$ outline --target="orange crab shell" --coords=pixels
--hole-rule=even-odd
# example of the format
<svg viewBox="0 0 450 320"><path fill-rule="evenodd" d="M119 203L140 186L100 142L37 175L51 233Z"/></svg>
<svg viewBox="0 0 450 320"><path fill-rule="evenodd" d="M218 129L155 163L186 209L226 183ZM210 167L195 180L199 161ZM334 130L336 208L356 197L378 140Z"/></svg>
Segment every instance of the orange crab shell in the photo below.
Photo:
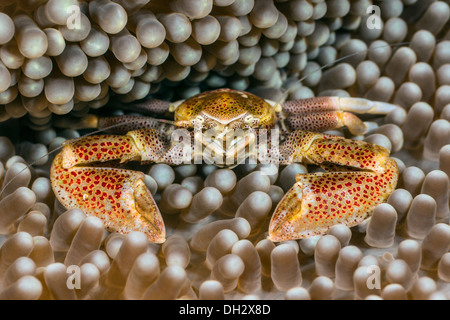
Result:
<svg viewBox="0 0 450 320"><path fill-rule="evenodd" d="M273 125L275 120L275 109L267 102L261 98L248 92L228 89L219 89L198 94L180 104L175 111L174 119L178 126L187 127L193 127L193 120L200 116L204 119L203 128L212 128L218 126L227 126L232 129L248 127L267 126Z"/></svg>

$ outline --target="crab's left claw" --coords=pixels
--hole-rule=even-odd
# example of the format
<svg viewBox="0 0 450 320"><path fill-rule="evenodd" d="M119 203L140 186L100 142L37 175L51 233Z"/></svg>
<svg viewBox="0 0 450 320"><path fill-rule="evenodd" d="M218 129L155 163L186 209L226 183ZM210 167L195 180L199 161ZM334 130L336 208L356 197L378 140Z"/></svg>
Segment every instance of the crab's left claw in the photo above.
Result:
<svg viewBox="0 0 450 320"><path fill-rule="evenodd" d="M67 208L81 208L86 214L95 216L103 220L105 227L109 230L126 234L132 231L140 231L146 234L149 240L156 243L163 243L165 239L165 230L164 223L158 208L151 194L144 183L144 173L124 169L91 167L77 167L63 168L63 154L58 154L53 162L50 175L51 175L52 187L58 200Z"/></svg>

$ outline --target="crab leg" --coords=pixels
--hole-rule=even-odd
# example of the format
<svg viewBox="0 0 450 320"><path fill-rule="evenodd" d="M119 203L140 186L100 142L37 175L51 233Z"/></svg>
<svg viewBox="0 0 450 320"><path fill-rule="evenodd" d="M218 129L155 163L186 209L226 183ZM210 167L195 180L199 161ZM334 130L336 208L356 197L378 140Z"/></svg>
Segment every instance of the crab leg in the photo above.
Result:
<svg viewBox="0 0 450 320"><path fill-rule="evenodd" d="M67 208L81 208L86 214L95 216L103 220L105 227L111 231L115 231L126 234L132 231L140 231L145 233L151 242L161 243L165 241L165 227L159 210L144 182L144 173L124 169L89 167L77 167L63 168L63 157L61 153L56 156L51 168L52 187L58 200Z"/></svg>
<svg viewBox="0 0 450 320"><path fill-rule="evenodd" d="M362 114L366 113L371 114L387 114L398 108L398 106L384 102L376 102L361 98L341 97L316 97L305 99L287 101L283 103L282 107L284 114L285 122L293 129L299 129L317 132L322 132L328 130L347 126L352 134L356 135L360 135L365 133L367 129L365 124L356 116L352 113L357 113Z"/></svg>
<svg viewBox="0 0 450 320"><path fill-rule="evenodd" d="M56 157L52 165L51 174L52 187L59 201L67 208L81 208L88 214L96 216L102 219L109 230L127 233L134 230L145 232L151 241L159 243L164 242L165 236L164 224L159 210L144 183L145 175L140 172L129 170L94 166L90 166L91 163L118 161L123 162L134 160L139 160L143 162L157 162L171 164L177 164L180 159L180 153L184 149L177 143L172 144L155 129L140 129L129 132L125 135L108 135L88 136L67 143Z"/></svg>
<svg viewBox="0 0 450 320"><path fill-rule="evenodd" d="M148 99L138 103L134 102L129 104L123 104L117 107L130 110L138 112L145 114L162 115L169 111L173 104L173 103L167 101L156 99Z"/></svg>
<svg viewBox="0 0 450 320"><path fill-rule="evenodd" d="M297 175L295 184L285 195L276 208L271 220L269 228L269 239L273 241L281 241L304 238L325 233L330 228L337 224L344 224L351 227L365 220L377 205L385 201L395 188L398 178L398 169L394 160L390 158L387 150L382 147L361 141L350 140L339 137L313 133L296 130L280 148L280 152L285 159L286 163L301 162L320 165L327 169L336 165L342 165L347 171L301 174Z"/></svg>

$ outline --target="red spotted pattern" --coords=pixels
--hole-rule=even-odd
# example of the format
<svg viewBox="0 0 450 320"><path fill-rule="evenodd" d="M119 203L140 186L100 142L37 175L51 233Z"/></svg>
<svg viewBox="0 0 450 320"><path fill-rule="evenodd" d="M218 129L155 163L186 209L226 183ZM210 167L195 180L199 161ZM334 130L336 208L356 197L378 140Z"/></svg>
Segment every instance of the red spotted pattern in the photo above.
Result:
<svg viewBox="0 0 450 320"><path fill-rule="evenodd" d="M383 164L389 156L388 150L383 147L362 141L358 141L344 138L339 136L327 135L300 130L294 130L280 146L281 162L284 165L296 162L300 162L308 164L313 164L322 165L327 168L331 165L337 165L379 172L384 172Z"/></svg>
<svg viewBox="0 0 450 320"><path fill-rule="evenodd" d="M365 220L377 205L385 201L390 194L395 188L398 177L398 169L394 160L388 159L385 164L386 171L382 173L370 172L332 172L298 175L296 184L287 192L276 208L269 226L269 238L273 241L281 241L305 238L324 233L337 224L344 224L350 227L354 226Z"/></svg>
<svg viewBox="0 0 450 320"><path fill-rule="evenodd" d="M132 231L143 231L151 241L160 243L164 241L165 235L163 220L157 207L147 189L146 208L138 210L137 203L141 199L134 196L137 189L142 189L144 177L143 173L129 170L110 168L84 167L73 167L65 169L62 165L62 154L58 154L51 167L52 187L58 200L67 208L79 208L83 210L89 215L93 215L101 219L109 230L124 233Z"/></svg>
<svg viewBox="0 0 450 320"><path fill-rule="evenodd" d="M69 143L65 145L62 152L63 158L63 164L64 168L69 168L77 165L95 162L105 162L120 159L132 158L136 156L138 151L135 146L131 138L127 136L115 135L98 135L94 136L87 136Z"/></svg>
<svg viewBox="0 0 450 320"><path fill-rule="evenodd" d="M300 129L315 132L322 132L328 130L334 129L342 126L341 120L336 112L322 112L318 113L301 115L294 115L287 117L286 121L289 125L291 129Z"/></svg>
<svg viewBox="0 0 450 320"><path fill-rule="evenodd" d="M331 111L336 111L340 110L339 98L335 97L315 97L313 98L285 101L283 104L283 111L295 115L304 115L313 113L317 113Z"/></svg>
<svg viewBox="0 0 450 320"><path fill-rule="evenodd" d="M398 169L394 160L389 157L389 151L382 147L362 141L357 141L334 136L295 130L280 147L280 153L285 164L296 162L320 165L325 169L340 172L332 172L298 175L296 184L287 192L276 208L269 226L269 238L274 241L282 241L291 239L304 238L324 233L332 226L340 223L350 226L354 226L366 219L376 206L386 200L396 187L398 176Z"/></svg>

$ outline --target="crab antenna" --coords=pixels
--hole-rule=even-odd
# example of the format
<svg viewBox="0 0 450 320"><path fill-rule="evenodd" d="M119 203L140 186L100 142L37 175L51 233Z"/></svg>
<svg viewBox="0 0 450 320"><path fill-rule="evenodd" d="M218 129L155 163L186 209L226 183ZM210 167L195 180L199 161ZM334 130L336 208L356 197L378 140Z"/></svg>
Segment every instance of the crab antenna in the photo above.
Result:
<svg viewBox="0 0 450 320"><path fill-rule="evenodd" d="M80 118L66 117L62 117L55 120L54 124L56 127L69 128L77 130L80 129L98 129L95 133L99 133L116 127L125 124L122 122L116 123L102 128L98 128L99 118L97 115L92 114L88 114ZM146 117L147 120L155 121L156 122L167 123L175 125L175 121L150 117ZM134 120L127 119L128 123L132 123ZM107 118L112 118L110 117L104 117Z"/></svg>
<svg viewBox="0 0 450 320"><path fill-rule="evenodd" d="M361 51L354 52L343 57L339 58L334 61L319 67L319 68L308 73L293 83L281 96L276 102L274 106L277 107L281 105L287 98L292 89L298 84L313 74L319 71L323 70L332 66L351 57L358 55L364 52L368 52L377 49L388 47L397 47L409 44L411 42L399 42L401 43L396 43L384 45L379 46Z"/></svg>

